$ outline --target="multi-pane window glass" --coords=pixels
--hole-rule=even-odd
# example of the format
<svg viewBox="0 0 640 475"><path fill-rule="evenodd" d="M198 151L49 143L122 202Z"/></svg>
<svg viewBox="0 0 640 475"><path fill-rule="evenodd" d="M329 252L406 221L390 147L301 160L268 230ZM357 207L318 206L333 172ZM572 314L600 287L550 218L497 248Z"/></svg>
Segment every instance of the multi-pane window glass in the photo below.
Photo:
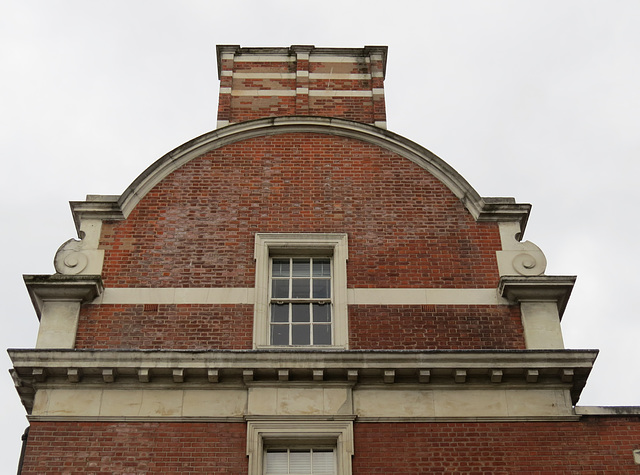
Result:
<svg viewBox="0 0 640 475"><path fill-rule="evenodd" d="M336 467L334 450L330 449L268 449L265 455L264 474L269 475L336 475Z"/></svg>
<svg viewBox="0 0 640 475"><path fill-rule="evenodd" d="M319 345L332 345L331 278L331 259L326 257L296 258L273 258L271 264L270 315L270 340L272 345L290 346Z"/></svg>

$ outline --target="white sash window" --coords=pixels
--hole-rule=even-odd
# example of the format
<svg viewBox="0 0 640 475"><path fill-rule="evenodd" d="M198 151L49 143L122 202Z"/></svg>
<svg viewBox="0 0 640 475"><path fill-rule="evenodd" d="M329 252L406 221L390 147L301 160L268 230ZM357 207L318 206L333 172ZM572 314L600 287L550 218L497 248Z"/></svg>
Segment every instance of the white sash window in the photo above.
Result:
<svg viewBox="0 0 640 475"><path fill-rule="evenodd" d="M324 346L332 345L332 324L331 259L327 257L297 257L293 258L273 257L271 263L270 308L270 344L277 346Z"/></svg>
<svg viewBox="0 0 640 475"><path fill-rule="evenodd" d="M257 233L255 239L256 279L254 317L254 348L278 347L283 348L310 347L348 349L347 292L346 272L348 253L346 234L330 233Z"/></svg>

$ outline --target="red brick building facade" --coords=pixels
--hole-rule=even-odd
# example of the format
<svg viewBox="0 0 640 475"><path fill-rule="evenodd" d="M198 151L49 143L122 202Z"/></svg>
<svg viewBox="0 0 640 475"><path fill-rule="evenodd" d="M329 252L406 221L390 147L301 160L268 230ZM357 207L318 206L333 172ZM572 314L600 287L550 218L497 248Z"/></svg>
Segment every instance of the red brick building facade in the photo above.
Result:
<svg viewBox="0 0 640 475"><path fill-rule="evenodd" d="M93 196L71 204L79 237L64 244L55 256L56 275L24 276L41 324L35 350L10 350L19 394L29 414L30 428L22 464L22 474L64 473L403 474L434 472L465 473L640 473L640 411L636 408L585 408L575 407L598 351L564 349L559 323L575 278L545 275L546 258L534 244L521 240L531 207L508 198L483 198L447 163L408 139L386 130L384 98L386 47L344 48L246 48L223 46L218 47L220 94L217 129L180 146L154 163L120 196Z"/></svg>

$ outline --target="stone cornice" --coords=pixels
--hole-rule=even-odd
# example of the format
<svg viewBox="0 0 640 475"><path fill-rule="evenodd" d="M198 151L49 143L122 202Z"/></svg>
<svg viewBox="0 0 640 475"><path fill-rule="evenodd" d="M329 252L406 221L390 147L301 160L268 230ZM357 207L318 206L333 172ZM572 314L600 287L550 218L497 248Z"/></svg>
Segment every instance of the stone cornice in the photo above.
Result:
<svg viewBox="0 0 640 475"><path fill-rule="evenodd" d="M428 150L404 137L384 129L367 124L335 118L307 116L288 116L258 119L230 125L220 128L196 138L178 147L159 159L141 174L120 197L89 195L87 202L71 202L72 209L77 228L82 219L102 219L106 220L125 219L145 195L166 176L191 160L205 153L236 142L262 136L290 133L316 133L351 138L376 145L393 152L415 163L434 175L457 196L476 220L497 222L512 221L520 223L520 238L524 231L531 207L529 204L519 204L512 198L482 198L463 177L444 161Z"/></svg>
<svg viewBox="0 0 640 475"><path fill-rule="evenodd" d="M122 210L118 201L120 197L116 195L88 195L86 201L71 201L70 205L74 221L79 237L83 238L80 227L82 221L91 219L106 220L120 220L124 219Z"/></svg>
<svg viewBox="0 0 640 475"><path fill-rule="evenodd" d="M631 416L640 417L640 406L575 406L575 413L582 416Z"/></svg>
<svg viewBox="0 0 640 475"><path fill-rule="evenodd" d="M244 55L267 56L291 56L295 57L298 52L302 51L309 54L318 55L324 55L349 57L368 57L374 54L382 55L383 67L383 74L386 74L388 46L366 46L363 48L345 48L323 47L317 47L313 45L293 45L289 47L242 47L239 45L216 45L216 51L218 73L218 77L221 78L222 66L222 54Z"/></svg>
<svg viewBox="0 0 640 475"><path fill-rule="evenodd" d="M86 302L92 300L101 294L104 288L101 276L97 275L70 275L55 274L51 275L24 275L23 278L36 312L39 319L41 316L43 303L46 301L69 301Z"/></svg>
<svg viewBox="0 0 640 475"><path fill-rule="evenodd" d="M454 417L450 416L436 417L423 417L419 416L403 417L369 417L353 416L343 417L337 416L330 416L332 420L356 420L360 423L410 423L451 422L457 423L464 422L537 422L578 421L582 415L542 416L500 416ZM248 419L258 419L260 416L226 417L212 417L202 416L190 417L160 416L156 417L144 416L137 417L132 416L48 416L27 415L28 422L67 422L71 421L84 422L160 422L189 423L193 422L204 423L244 423ZM311 420L315 418L312 414L302 416L286 416L291 420ZM282 420L284 416L279 415L275 416L261 416L265 418L270 418ZM621 414L608 414L612 415L623 415Z"/></svg>
<svg viewBox="0 0 640 475"><path fill-rule="evenodd" d="M478 209L476 217L477 221L495 221L500 222L515 221L520 223L521 231L515 237L519 240L521 239L525 229L531 209L531 205L526 203L516 203L513 198L491 197L482 197L482 203Z"/></svg>
<svg viewBox="0 0 640 475"><path fill-rule="evenodd" d="M13 349L8 351L15 367L11 372L25 407L30 410L36 389L51 387L93 387L106 384L112 387L211 387L244 387L263 384L338 385L417 387L458 387L463 384L478 387L497 385L528 388L565 387L571 391L573 403L577 401L596 357L598 350L529 350L457 351L453 350L411 351L278 351L263 350L228 351L76 350L41 350Z"/></svg>
<svg viewBox="0 0 640 475"><path fill-rule="evenodd" d="M512 302L532 302L555 301L561 318L565 309L575 282L576 276L505 276L501 277L499 284L498 291L501 296Z"/></svg>

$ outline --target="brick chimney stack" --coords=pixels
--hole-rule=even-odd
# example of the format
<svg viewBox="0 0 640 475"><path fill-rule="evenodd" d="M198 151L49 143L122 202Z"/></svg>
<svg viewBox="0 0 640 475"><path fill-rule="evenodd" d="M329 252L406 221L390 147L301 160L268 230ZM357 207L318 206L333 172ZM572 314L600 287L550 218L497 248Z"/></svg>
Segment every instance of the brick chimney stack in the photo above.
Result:
<svg viewBox="0 0 640 475"><path fill-rule="evenodd" d="M324 116L352 120L386 128L386 117L384 95L384 84L387 50L387 46L367 46L363 48L317 48L311 45L294 45L288 48L273 48L267 47L245 48L235 45L217 45L217 57L220 86L218 114L218 127L239 122L266 117L287 116Z"/></svg>

